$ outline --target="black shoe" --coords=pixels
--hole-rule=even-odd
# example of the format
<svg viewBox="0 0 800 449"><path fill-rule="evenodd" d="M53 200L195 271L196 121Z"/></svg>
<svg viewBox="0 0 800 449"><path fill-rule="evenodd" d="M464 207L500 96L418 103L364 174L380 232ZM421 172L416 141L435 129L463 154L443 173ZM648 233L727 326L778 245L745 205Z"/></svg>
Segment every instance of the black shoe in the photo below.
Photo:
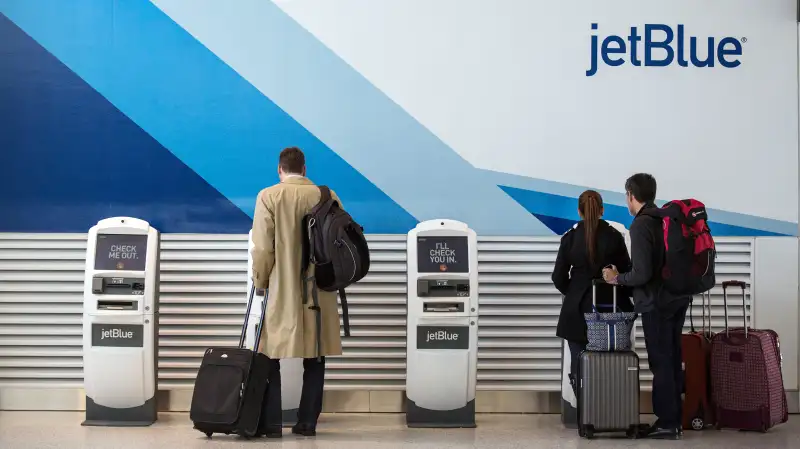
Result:
<svg viewBox="0 0 800 449"><path fill-rule="evenodd" d="M315 426L309 424L299 423L292 427L292 432L293 434L307 437L311 437L316 436Z"/></svg>
<svg viewBox="0 0 800 449"><path fill-rule="evenodd" d="M282 427L278 426L271 426L264 429L259 429L257 436L260 437L264 437L272 439L277 439L282 438Z"/></svg>
<svg viewBox="0 0 800 449"><path fill-rule="evenodd" d="M645 438L653 439L674 440L680 440L682 437L682 429L679 427L662 427L654 425L647 430L643 436Z"/></svg>

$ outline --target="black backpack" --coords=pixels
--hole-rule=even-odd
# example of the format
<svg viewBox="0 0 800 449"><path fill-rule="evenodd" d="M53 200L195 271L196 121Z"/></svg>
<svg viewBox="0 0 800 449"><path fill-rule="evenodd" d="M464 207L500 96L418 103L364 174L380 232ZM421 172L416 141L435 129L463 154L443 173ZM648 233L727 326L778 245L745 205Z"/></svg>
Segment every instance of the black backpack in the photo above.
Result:
<svg viewBox="0 0 800 449"><path fill-rule="evenodd" d="M342 313L345 336L350 336L349 314L345 290L344 289L360 280L368 273L370 262L368 245L363 233L363 228L333 199L329 187L319 186L321 197L319 203L304 217L302 222L303 242L301 269L303 303L308 304L308 282L312 282L312 295L313 303L309 308L317 312L317 353L321 354L321 319L318 295L318 289L330 292L338 292L342 307ZM308 269L311 263L315 265L315 276L308 276Z"/></svg>

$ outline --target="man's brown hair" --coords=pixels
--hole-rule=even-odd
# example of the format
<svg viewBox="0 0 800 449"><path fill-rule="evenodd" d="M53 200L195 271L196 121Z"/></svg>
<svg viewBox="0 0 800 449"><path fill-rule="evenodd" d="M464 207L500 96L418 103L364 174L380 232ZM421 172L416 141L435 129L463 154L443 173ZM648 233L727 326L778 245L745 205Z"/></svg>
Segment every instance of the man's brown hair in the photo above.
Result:
<svg viewBox="0 0 800 449"><path fill-rule="evenodd" d="M291 174L302 174L305 166L305 159L303 151L296 147L288 147L281 151L279 158L279 166L284 173Z"/></svg>

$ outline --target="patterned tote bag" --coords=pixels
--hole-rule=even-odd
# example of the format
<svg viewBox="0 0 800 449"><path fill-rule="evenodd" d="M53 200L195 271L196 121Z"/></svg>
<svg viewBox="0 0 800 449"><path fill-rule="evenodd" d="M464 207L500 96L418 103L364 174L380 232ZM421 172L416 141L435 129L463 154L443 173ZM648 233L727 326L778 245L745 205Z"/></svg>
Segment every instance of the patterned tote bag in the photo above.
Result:
<svg viewBox="0 0 800 449"><path fill-rule="evenodd" d="M593 280L592 288L593 306L593 312L584 314L587 326L587 332L588 342L586 350L600 352L618 352L631 351L633 347L632 342L632 333L638 314L631 312L621 312L617 306L617 287L615 286L613 292L613 307L611 312L602 313L597 310L596 295L597 284L604 282L600 280Z"/></svg>

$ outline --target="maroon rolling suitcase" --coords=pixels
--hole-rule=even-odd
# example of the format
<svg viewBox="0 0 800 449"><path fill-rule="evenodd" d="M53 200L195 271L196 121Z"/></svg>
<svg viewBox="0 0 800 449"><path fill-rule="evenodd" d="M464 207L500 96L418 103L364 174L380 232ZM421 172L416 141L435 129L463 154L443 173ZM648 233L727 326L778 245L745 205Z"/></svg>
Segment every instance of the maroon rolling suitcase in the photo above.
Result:
<svg viewBox="0 0 800 449"><path fill-rule="evenodd" d="M742 430L766 431L776 425L787 422L788 418L788 409L781 369L781 359L778 335L772 330L758 330L747 327L745 283L740 281L727 281L722 283L725 312L725 322L726 330L715 335L712 340L711 357L711 377L713 398L716 406L716 429L731 428ZM727 288L733 286L742 289L745 328L732 328L728 327L727 300Z"/></svg>
<svg viewBox="0 0 800 449"><path fill-rule="evenodd" d="M706 308L710 306L710 292L701 294L702 319L703 323L699 332L694 326L693 315L691 307L689 314L691 331L681 335L685 394L683 403L682 424L684 429L690 430L702 430L715 423L714 413L715 409L711 395L710 380L711 342L714 334L710 329L710 312L708 326L706 326Z"/></svg>

